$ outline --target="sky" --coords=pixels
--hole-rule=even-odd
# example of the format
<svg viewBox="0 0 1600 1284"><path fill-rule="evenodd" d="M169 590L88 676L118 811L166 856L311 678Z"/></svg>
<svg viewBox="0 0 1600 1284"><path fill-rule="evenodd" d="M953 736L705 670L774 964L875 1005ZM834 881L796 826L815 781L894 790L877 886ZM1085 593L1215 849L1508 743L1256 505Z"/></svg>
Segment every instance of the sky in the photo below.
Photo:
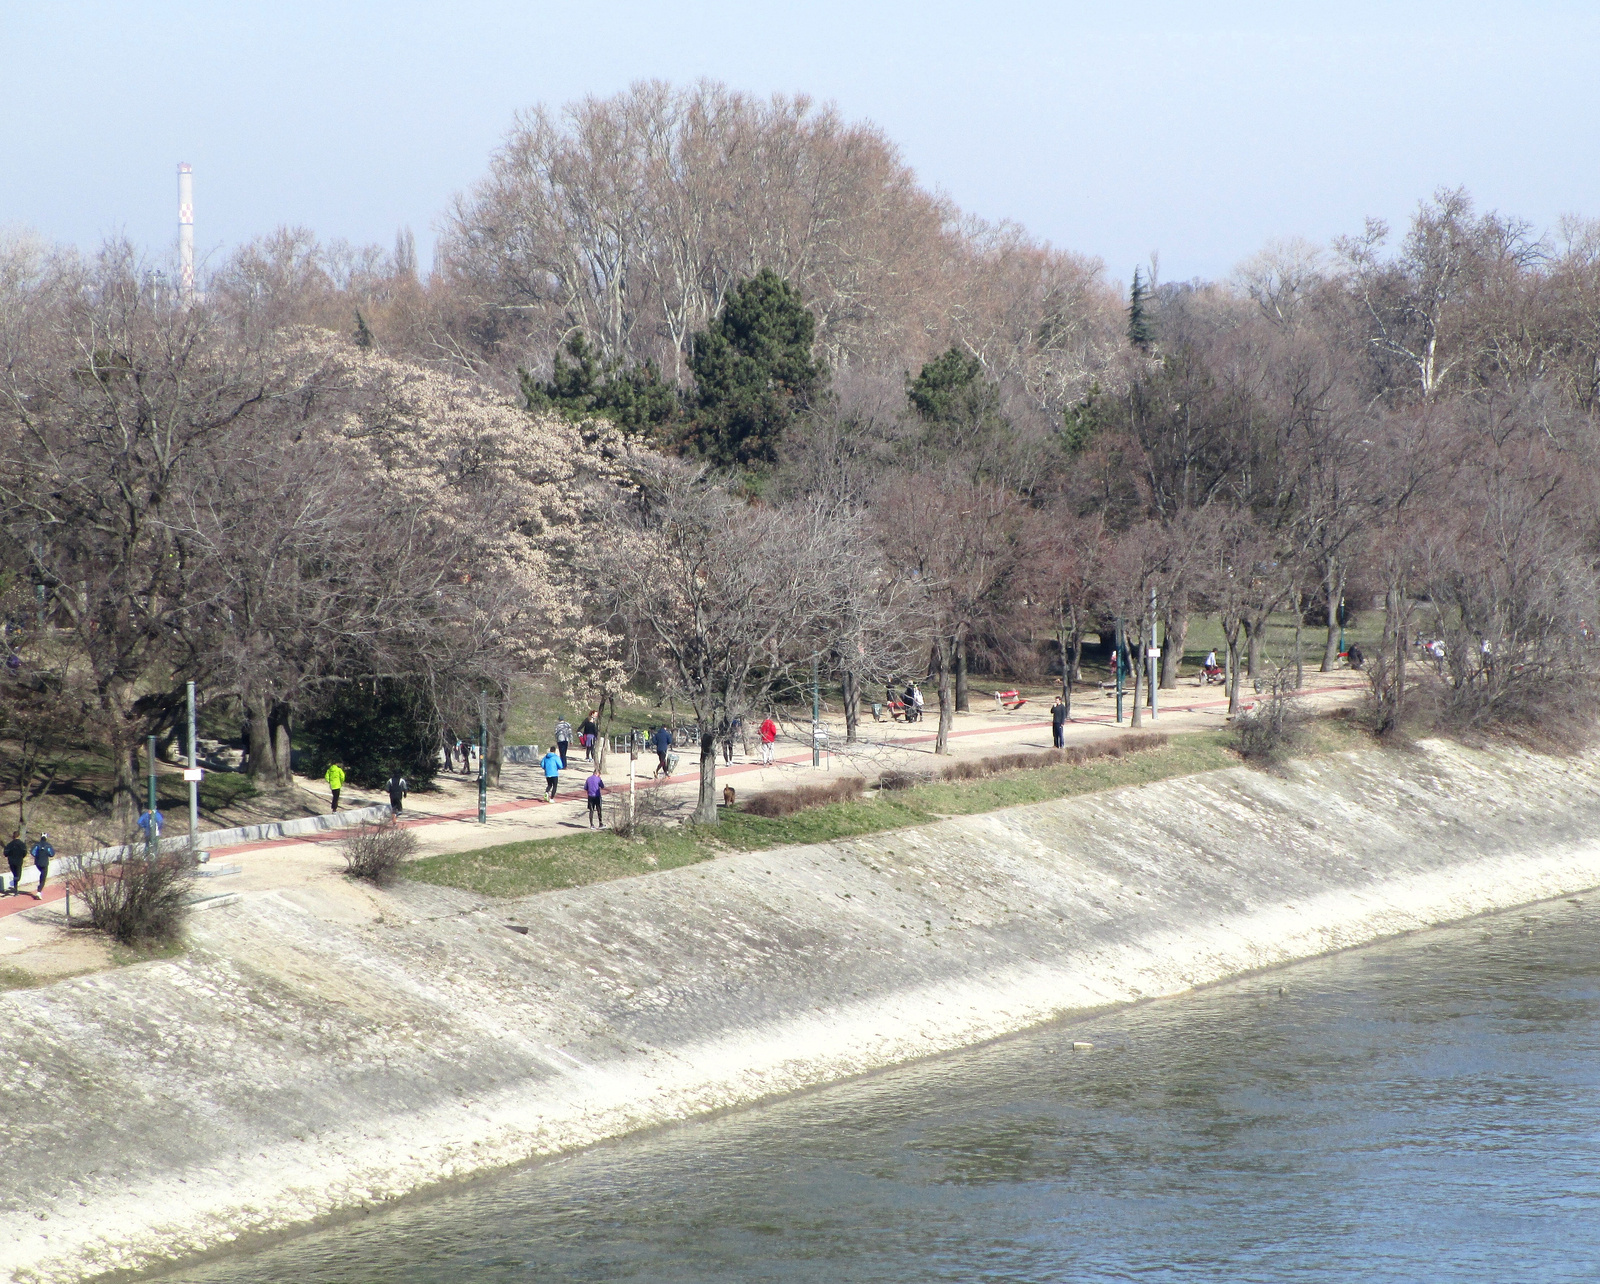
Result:
<svg viewBox="0 0 1600 1284"><path fill-rule="evenodd" d="M1009 3L702 3L276 0L273 4L0 0L0 223L87 247L119 234L159 257L175 244L177 161L195 166L196 248L212 258L282 224L305 224L324 237L390 245L400 226L413 228L425 263L450 198L478 180L518 109L614 92L639 79L716 79L749 92L804 92L884 128L923 181L987 220L1014 219L1057 246L1101 258L1117 280L1158 253L1161 280L1220 277L1272 238L1326 239L1360 229L1369 214L1402 226L1421 198L1442 186L1465 186L1480 204L1552 229L1566 213L1600 217L1600 4L1567 0L1297 3Z"/></svg>

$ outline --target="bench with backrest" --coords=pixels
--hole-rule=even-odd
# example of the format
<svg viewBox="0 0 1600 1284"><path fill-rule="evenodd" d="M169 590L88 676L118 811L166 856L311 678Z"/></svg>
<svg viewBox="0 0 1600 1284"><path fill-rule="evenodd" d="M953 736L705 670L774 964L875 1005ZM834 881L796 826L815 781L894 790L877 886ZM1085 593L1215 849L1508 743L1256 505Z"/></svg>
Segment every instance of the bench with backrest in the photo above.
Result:
<svg viewBox="0 0 1600 1284"><path fill-rule="evenodd" d="M1016 689L994 693L997 704L997 710L1006 710L1015 711L1021 709L1027 702L1027 698L1020 695Z"/></svg>

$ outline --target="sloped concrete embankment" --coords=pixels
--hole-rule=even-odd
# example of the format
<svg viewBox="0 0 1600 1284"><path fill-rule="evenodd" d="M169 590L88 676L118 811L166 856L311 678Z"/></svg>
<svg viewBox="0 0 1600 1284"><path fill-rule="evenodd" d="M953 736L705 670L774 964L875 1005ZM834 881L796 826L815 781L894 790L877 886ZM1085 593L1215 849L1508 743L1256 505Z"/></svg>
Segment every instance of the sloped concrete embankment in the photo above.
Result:
<svg viewBox="0 0 1600 1284"><path fill-rule="evenodd" d="M5 997L0 1052L13 1080L39 1089L0 1122L7 1235L0 1239L0 1274L20 1280L62 1280L140 1267L285 1230L527 1158L971 1044L1078 1011L1158 996L1395 933L1600 885L1600 774L1595 763L1429 745L1422 753L1342 755L1295 768L1287 780L1239 769L821 846L740 855L702 866L504 904L412 886L360 913L334 898L261 894L197 920L188 956Z"/></svg>

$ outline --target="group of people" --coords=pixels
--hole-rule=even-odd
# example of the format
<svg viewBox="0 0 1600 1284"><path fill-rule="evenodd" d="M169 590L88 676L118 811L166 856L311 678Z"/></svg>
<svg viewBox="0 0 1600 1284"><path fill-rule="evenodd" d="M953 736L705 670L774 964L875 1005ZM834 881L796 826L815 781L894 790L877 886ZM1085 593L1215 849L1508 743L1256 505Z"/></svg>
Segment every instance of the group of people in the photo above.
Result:
<svg viewBox="0 0 1600 1284"><path fill-rule="evenodd" d="M22 839L21 830L14 830L10 840L4 847L4 852L11 876L10 885L4 891L3 895L17 895L22 893L21 878L26 859L31 855L38 877L37 883L31 894L35 900L41 900L54 850L47 833L42 833L30 850Z"/></svg>

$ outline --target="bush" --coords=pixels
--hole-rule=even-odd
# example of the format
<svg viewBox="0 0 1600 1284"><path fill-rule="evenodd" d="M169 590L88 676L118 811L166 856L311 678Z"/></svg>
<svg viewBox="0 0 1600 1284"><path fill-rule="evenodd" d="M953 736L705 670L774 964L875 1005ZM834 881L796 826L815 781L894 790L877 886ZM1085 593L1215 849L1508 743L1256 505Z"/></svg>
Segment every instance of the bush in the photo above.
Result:
<svg viewBox="0 0 1600 1284"><path fill-rule="evenodd" d="M619 791L606 799L611 815L609 829L618 836L627 839L643 837L662 828L677 805L673 800L665 796L663 791L655 788L627 792Z"/></svg>
<svg viewBox="0 0 1600 1284"><path fill-rule="evenodd" d="M1065 765L1080 765L1098 759L1122 757L1126 754L1161 747L1168 743L1168 737L1162 733L1141 733L1137 735L1126 735L1100 742L1051 750L993 755L982 759L958 761L945 766L938 778L949 781L971 780L1014 770L1033 770Z"/></svg>
<svg viewBox="0 0 1600 1284"><path fill-rule="evenodd" d="M416 852L418 844L415 834L390 820L378 824L361 826L341 842L349 876L380 886L391 884L397 876L399 867Z"/></svg>
<svg viewBox="0 0 1600 1284"><path fill-rule="evenodd" d="M1235 749L1246 761L1262 765L1274 765L1287 757L1303 742L1305 729L1310 716L1298 697L1292 694L1293 678L1290 670L1277 670L1269 680L1269 695L1254 710L1235 717L1231 728Z"/></svg>
<svg viewBox="0 0 1600 1284"><path fill-rule="evenodd" d="M890 770L882 773L878 783L879 789L887 791L899 791L908 790L927 783L931 783L934 778L933 773L925 771L899 770Z"/></svg>
<svg viewBox="0 0 1600 1284"><path fill-rule="evenodd" d="M130 838L119 861L92 865L80 856L67 859L67 885L70 893L86 907L90 926L121 944L146 947L170 943L179 938L188 915L193 873L184 856L158 853L147 854L142 835Z"/></svg>
<svg viewBox="0 0 1600 1284"><path fill-rule="evenodd" d="M804 809L858 799L863 791L866 782L860 777L852 776L839 778L819 784L798 786L789 790L770 791L750 797L742 809L749 814L769 818L788 816Z"/></svg>
<svg viewBox="0 0 1600 1284"><path fill-rule="evenodd" d="M386 679L361 679L339 685L327 692L320 704L302 720L298 738L306 750L305 770L314 777L322 775L330 763L339 762L352 785L381 789L391 770L398 768L414 791L430 787L439 768L438 753L441 740L430 707L421 694L402 682Z"/></svg>

